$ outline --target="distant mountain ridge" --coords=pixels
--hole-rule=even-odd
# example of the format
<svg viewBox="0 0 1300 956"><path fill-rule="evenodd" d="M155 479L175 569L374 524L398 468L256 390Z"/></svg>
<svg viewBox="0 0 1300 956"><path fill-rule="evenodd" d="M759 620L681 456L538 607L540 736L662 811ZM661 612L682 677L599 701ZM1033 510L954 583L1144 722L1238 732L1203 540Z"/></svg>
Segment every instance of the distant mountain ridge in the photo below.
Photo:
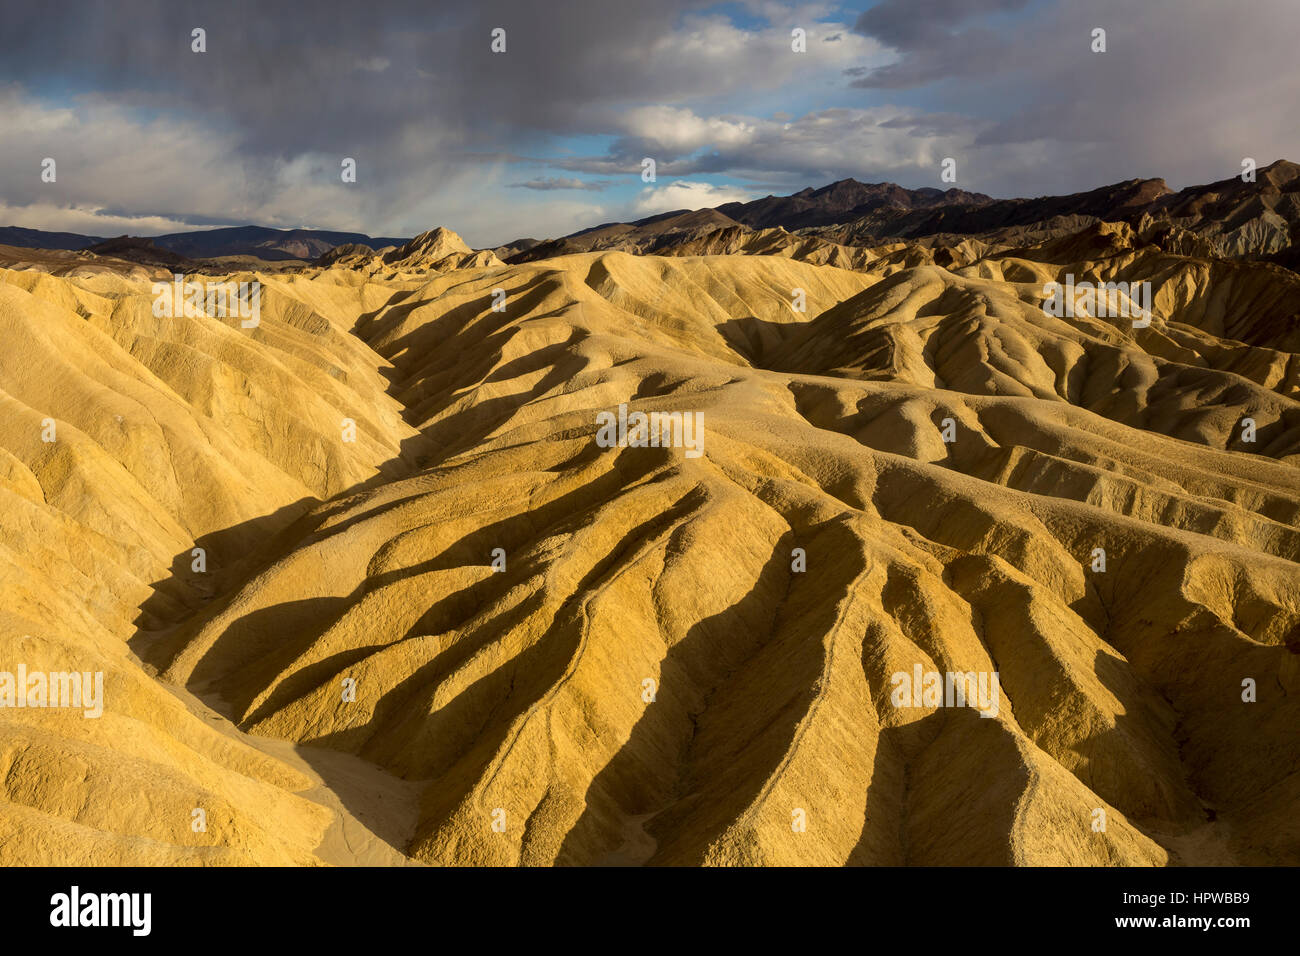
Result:
<svg viewBox="0 0 1300 956"><path fill-rule="evenodd" d="M410 239L402 238L371 237L361 233L303 229L283 230L253 225L205 230L195 230L146 238L121 236L111 240L105 237L0 226L0 244L25 248L76 250L88 249L111 241L119 244L145 242L156 248L190 259L199 259L229 256L251 256L268 261L295 259L312 260L339 245L360 244L376 248L405 245Z"/></svg>
<svg viewBox="0 0 1300 956"><path fill-rule="evenodd" d="M312 260L340 244L361 244L375 248L405 244L409 238L374 238L361 233L301 229L281 230L251 225L249 226L171 234L153 238L153 242L163 248L193 258L208 258L232 255L253 255L267 260L292 259Z"/></svg>
<svg viewBox="0 0 1300 956"><path fill-rule="evenodd" d="M507 263L521 263L578 253L609 250L641 254L676 254L682 248L779 248L784 234L790 244L806 248L808 239L850 250L895 242L956 245L967 238L1006 248L1062 237L1097 222L1125 222L1141 230L1159 222L1209 243L1202 251L1214 256L1264 258L1294 269L1300 266L1300 166L1283 159L1257 170L1256 182L1242 182L1240 176L1174 191L1160 178L1138 178L1068 195L1002 199L959 189L905 188L892 183L863 183L851 178L794 193L694 210L676 210L629 222L605 222L553 240L518 239L489 250ZM340 246L357 246L375 250L408 245L411 239L312 229L283 230L251 225L208 230L195 230L142 239L125 236L113 238L0 226L0 245L57 250L115 249L115 254L158 265L168 252L192 261L245 255L270 262L292 260L314 261ZM857 253L824 249L816 254L853 262L861 258Z"/></svg>
<svg viewBox="0 0 1300 956"><path fill-rule="evenodd" d="M864 184L853 179L845 179L817 189L807 188L786 197L771 196L745 203L737 202L723 204L715 210L739 223L755 228L782 227L789 230L835 224L860 218L881 209L926 209L938 206L971 205L993 202L993 198L981 193L971 193L955 188L944 190L928 187L910 190L891 183Z"/></svg>
<svg viewBox="0 0 1300 956"><path fill-rule="evenodd" d="M1157 224L1192 235L1203 254L1232 258L1250 256L1295 266L1300 259L1300 165L1281 160L1257 170L1256 181L1247 183L1237 177L1173 192L1162 178L1134 179L1064 196L1000 199L956 189L908 189L889 183L866 184L849 179L785 196L724 204L710 209L673 211L628 223L608 223L540 243L522 240L497 248L506 262L519 263L584 252L608 250L642 254L678 254L687 249L753 247L773 252L783 233L789 246L804 248L809 239L845 248L833 255L849 262L860 257L844 250L900 242L950 246L976 237L987 245L1010 248L1068 235L1097 222L1124 222L1142 230Z"/></svg>
<svg viewBox="0 0 1300 956"><path fill-rule="evenodd" d="M932 209L936 207L993 202L990 196L956 189L942 190L927 187L910 190L891 183L866 184L848 178L820 188L807 188L787 197L769 196L749 202L730 202L714 208L671 211L628 223L606 223L549 241L517 240L495 250L510 262L534 261L555 256L612 248L646 255L683 242L694 242L715 231L739 226L757 230L780 228L788 230L819 227L854 221L883 209L911 211Z"/></svg>
<svg viewBox="0 0 1300 956"><path fill-rule="evenodd" d="M0 228L0 244L14 247L68 250L79 250L107 241L107 237L93 236L63 232L54 232L11 226Z"/></svg>

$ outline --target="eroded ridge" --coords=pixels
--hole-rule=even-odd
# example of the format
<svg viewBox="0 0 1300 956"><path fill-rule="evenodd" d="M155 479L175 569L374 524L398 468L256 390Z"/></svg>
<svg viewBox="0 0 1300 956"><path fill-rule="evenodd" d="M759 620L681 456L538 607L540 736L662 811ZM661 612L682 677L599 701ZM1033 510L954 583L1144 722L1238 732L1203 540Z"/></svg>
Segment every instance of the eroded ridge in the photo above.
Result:
<svg viewBox="0 0 1300 956"><path fill-rule="evenodd" d="M412 788L410 832L388 837L414 861L445 864L1059 864L1296 863L1296 826L1300 515L1291 274L1272 266L1178 256L1120 224L1099 224L1071 237L940 266L932 255L859 257L853 271L792 256L587 253L512 265L466 255L446 230L426 235L421 261L348 257L298 275L267 277L260 328L209 318L154 320L143 278L0 272L0 317L19 348L3 361L6 594L3 610L29 661L98 654L108 678L103 722L8 711L4 858L26 862L89 833L95 861L312 862L332 820L299 767L248 746L247 735L347 753ZM1045 313L1040 289L1069 275L1081 281L1152 282L1151 320ZM671 442L598 441L601 412L701 416L701 455ZM997 675L982 709L911 692L912 675ZM127 773L150 777L151 813L129 814L107 784ZM225 733L165 689L188 688L243 732ZM221 801L223 826L190 830L196 793ZM61 429L55 444L39 438L47 416Z"/></svg>

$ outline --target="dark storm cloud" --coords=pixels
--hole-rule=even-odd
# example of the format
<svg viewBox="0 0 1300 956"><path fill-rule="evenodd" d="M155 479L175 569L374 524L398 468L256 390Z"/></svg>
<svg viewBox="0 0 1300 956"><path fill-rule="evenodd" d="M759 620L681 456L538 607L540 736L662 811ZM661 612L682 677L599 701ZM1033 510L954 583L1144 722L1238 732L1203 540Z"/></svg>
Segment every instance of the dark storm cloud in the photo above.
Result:
<svg viewBox="0 0 1300 956"><path fill-rule="evenodd" d="M309 4L253 2L185 3L129 1L60 3L54 16L44 5L6 3L6 31L0 35L0 79L39 85L45 79L111 93L118 104L150 108L185 108L216 121L224 119L244 134L246 148L334 149L340 141L363 142L388 136L394 128L420 123L452 132L470 142L500 144L500 129L566 134L604 131L611 110L626 101L672 101L708 89L718 94L756 79L763 65L723 72L721 58L686 53L667 41L679 16L705 4L686 0L627 3L592 0L487 2L459 5L394 0L360 3L350 0L317 0ZM207 30L207 55L191 52L190 30ZM507 54L491 53L491 30L506 29Z"/></svg>
<svg viewBox="0 0 1300 956"><path fill-rule="evenodd" d="M993 14L1014 14L1026 7L1028 0L885 0L858 16L855 31L879 40L903 54L899 61L875 70L857 70L851 86L865 89L907 88L947 77L976 73L999 61L995 57L1004 50L1005 36L978 21Z"/></svg>
<svg viewBox="0 0 1300 956"><path fill-rule="evenodd" d="M995 13L1011 13L1023 9L1029 0L883 0L861 14L854 25L856 31L878 38L896 49L909 52L930 47L954 36L954 29L964 24L970 18Z"/></svg>
<svg viewBox="0 0 1300 956"><path fill-rule="evenodd" d="M852 86L880 93L920 87L946 111L980 120L964 151L964 170L980 179L976 188L1008 196L1077 190L1139 176L1161 176L1178 185L1225 179L1237 173L1244 156L1263 162L1300 156L1300 72L1294 68L1294 38L1300 31L1300 5L1291 0L1256 0L1247 4L1226 4L1211 0L1098 0L1028 4L1018 0L886 0L859 16L855 29L891 45L900 58L880 68L853 71ZM1106 30L1106 53L1092 52L1093 30Z"/></svg>

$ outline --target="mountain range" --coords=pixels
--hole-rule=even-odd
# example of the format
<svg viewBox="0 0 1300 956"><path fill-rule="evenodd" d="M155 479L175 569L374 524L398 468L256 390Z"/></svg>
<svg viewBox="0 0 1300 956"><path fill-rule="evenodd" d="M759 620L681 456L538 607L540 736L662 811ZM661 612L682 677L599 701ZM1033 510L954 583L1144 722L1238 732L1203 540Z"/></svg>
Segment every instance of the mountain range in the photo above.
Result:
<svg viewBox="0 0 1300 956"><path fill-rule="evenodd" d="M251 256L267 261L312 260L340 244L359 243L376 248L401 245L409 240L402 238L375 238L359 233L304 229L283 230L253 225L188 231L146 238L149 245L193 260L231 256ZM115 239L71 233L50 232L11 226L0 228L0 244L21 248L74 250L91 249L106 243L135 238L122 236ZM128 247L118 245L119 253ZM150 246L137 246L146 250Z"/></svg>
<svg viewBox="0 0 1300 956"><path fill-rule="evenodd" d="M891 183L863 184L851 179L784 197L771 196L745 203L728 203L712 209L674 211L627 223L608 223L548 241L523 240L494 250L507 262L524 262L589 251L615 250L641 254L670 254L674 247L720 239L719 232L730 229L729 243L774 229L789 234L789 243L812 240L850 247L875 246L895 240L948 245L971 239L1008 248L1066 235L1099 221L1122 221L1138 227L1159 223L1205 240L1200 251L1211 255L1274 257L1289 265L1300 224L1300 166L1286 160L1258 169L1255 182L1243 182L1240 176L1173 192L1161 178L1135 179L1079 193L1030 199L998 199L954 189L905 189Z"/></svg>
<svg viewBox="0 0 1300 956"><path fill-rule="evenodd" d="M1250 256L1296 266L1300 235L1300 165L1281 160L1257 170L1253 183L1237 177L1174 191L1160 178L1134 179L1078 193L1025 199L1000 199L959 189L907 189L892 183L864 183L848 178L820 188L697 210L677 210L629 222L609 222L551 240L519 239L490 250L507 263L520 263L585 252L611 250L640 254L673 254L675 248L734 250L749 245L773 254L775 245L825 244L854 249L900 241L942 246L972 240L1007 249L1069 234L1099 221L1174 229L1201 253L1232 258ZM23 248L90 250L149 264L243 256L269 262L293 260L313 261L339 246L358 246L372 251L405 245L410 239L308 229L283 230L252 226L197 230L141 239L123 236L116 239L13 227L0 228L0 244Z"/></svg>

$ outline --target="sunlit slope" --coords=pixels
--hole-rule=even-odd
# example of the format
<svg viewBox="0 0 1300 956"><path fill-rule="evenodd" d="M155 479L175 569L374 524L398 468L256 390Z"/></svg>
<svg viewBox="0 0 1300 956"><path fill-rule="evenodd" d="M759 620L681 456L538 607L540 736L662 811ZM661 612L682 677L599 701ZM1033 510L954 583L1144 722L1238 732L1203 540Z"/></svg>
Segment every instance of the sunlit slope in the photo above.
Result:
<svg viewBox="0 0 1300 956"><path fill-rule="evenodd" d="M65 279L34 271L0 270L0 324L6 345L0 353L0 670L103 672L103 715L89 720L78 709L1 709L0 863L309 863L331 817L324 809L293 794L311 785L303 774L222 733L156 681L127 648L137 629L175 618L242 575L241 561L308 505L404 465L398 455L416 433L402 422L398 404L384 394L383 362L347 332L357 313L384 302L345 284L265 278L259 325L245 330L237 318L155 318L151 282L94 270ZM356 442L341 441L344 418L356 422ZM206 829L198 828L193 810L203 809Z"/></svg>
<svg viewBox="0 0 1300 956"><path fill-rule="evenodd" d="M1300 277L1276 266L1190 259L1147 248L1080 249L1076 239L1075 254L1093 253L1097 258L1061 263L1063 249L1028 250L1040 259L1001 255L952 272L932 265L903 270L819 314L778 350L762 356L765 368L902 383L979 395L1032 397L1077 406L1116 421L1201 444L1289 460L1300 451L1300 380L1294 351L1300 343ZM1044 287L1071 282L1151 283L1149 327L1134 327L1138 303L1124 294L1118 299L1129 315L1080 314L1055 317L1043 312Z"/></svg>
<svg viewBox="0 0 1300 956"><path fill-rule="evenodd" d="M432 275L358 315L356 336L392 366L390 391L422 434L424 470L329 501L266 550L264 570L181 625L161 665L166 678L218 697L245 730L354 752L426 787L411 855L434 863L794 863L1139 864L1297 861L1300 833L1286 812L1296 794L1300 605L1300 481L1292 464L1290 346L1296 327L1252 273L1225 293L1208 263L1086 253L1073 274L1145 275L1165 267L1149 330L1112 318L1051 319L1033 296L1065 267L1033 252L950 270L923 264L882 277L769 256L645 257L596 253ZM703 450L598 446L596 416L623 403L633 410L703 414ZM892 675L922 671L999 672L997 716L960 707L894 706ZM1242 444L1240 419L1257 418L1259 442ZM1234 314L1249 301L1270 318L1250 323ZM1209 275L1210 289L1187 287L1185 276Z"/></svg>

